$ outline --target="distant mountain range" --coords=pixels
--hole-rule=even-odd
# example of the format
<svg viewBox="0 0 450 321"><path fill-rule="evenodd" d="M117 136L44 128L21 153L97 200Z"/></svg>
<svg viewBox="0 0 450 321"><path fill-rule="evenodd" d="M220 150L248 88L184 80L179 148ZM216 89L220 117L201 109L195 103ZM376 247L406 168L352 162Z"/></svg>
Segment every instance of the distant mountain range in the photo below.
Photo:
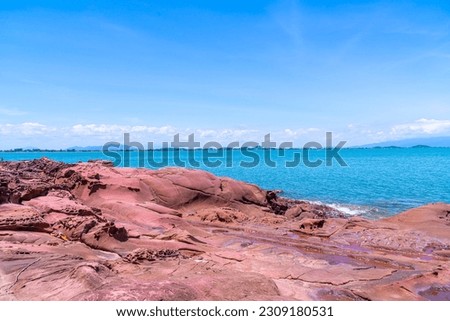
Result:
<svg viewBox="0 0 450 321"><path fill-rule="evenodd" d="M75 146L67 148L68 151L102 151L104 147L105 146L88 146L82 147L78 146ZM108 150L124 150L127 146L122 144L121 143L119 147L111 147L113 146L108 147ZM135 149L135 148L131 146L132 147L127 147L130 149Z"/></svg>
<svg viewBox="0 0 450 321"><path fill-rule="evenodd" d="M67 150L82 151L98 151L102 150L102 146L88 146L82 147L78 146L75 146L67 148Z"/></svg>
<svg viewBox="0 0 450 321"><path fill-rule="evenodd" d="M398 147L402 148L421 147L450 147L450 136L445 136L441 137L412 138L400 140L382 142L350 147L351 148L377 148ZM75 147L68 148L68 150L83 151L98 151L102 150L103 146L93 146L81 147L77 146ZM118 148L110 148L110 150L124 149L125 145L122 145Z"/></svg>
<svg viewBox="0 0 450 321"><path fill-rule="evenodd" d="M353 147L368 148L373 148L380 147L384 148L389 147L400 147L404 148L417 147L450 147L450 136L444 137L438 137L416 138L412 138L400 140L392 141L387 141L378 143L370 144L359 146L355 146Z"/></svg>
<svg viewBox="0 0 450 321"><path fill-rule="evenodd" d="M443 147L450 148L450 136L443 137L414 138L399 140L382 142L363 145L348 147L351 148L395 148L393 147L401 148L424 147ZM38 147L30 147L13 149L5 150L6 151L15 151L19 152L24 151L101 151L103 148L103 146L86 146L82 147L78 146L74 146L64 149L51 150L36 148ZM124 150L126 146L122 144L118 147L111 147L107 148L111 151L116 150ZM135 149L134 147L130 147L131 150Z"/></svg>

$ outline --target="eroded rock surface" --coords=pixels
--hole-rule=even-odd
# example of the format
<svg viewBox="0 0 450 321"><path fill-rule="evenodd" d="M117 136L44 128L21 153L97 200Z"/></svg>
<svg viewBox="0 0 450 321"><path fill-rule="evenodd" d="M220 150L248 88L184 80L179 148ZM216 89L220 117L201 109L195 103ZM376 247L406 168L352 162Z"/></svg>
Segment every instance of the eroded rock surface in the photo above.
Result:
<svg viewBox="0 0 450 321"><path fill-rule="evenodd" d="M358 217L347 218L335 210L325 206L280 198L277 193L227 178L220 178L206 172L176 168L156 170L115 168L103 161L74 164L67 164L42 159L26 162L0 162L0 300L450 300L450 204L432 204L377 221L371 221Z"/></svg>

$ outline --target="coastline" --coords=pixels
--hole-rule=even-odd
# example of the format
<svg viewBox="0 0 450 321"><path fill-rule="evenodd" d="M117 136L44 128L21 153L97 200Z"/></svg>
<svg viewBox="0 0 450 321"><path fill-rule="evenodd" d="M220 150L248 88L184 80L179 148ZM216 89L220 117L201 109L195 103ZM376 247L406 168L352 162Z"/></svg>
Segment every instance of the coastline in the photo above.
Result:
<svg viewBox="0 0 450 321"><path fill-rule="evenodd" d="M282 195L288 198L318 202L340 207L347 207L348 214L356 213L371 219L375 219L393 215L403 211L431 203L438 202L450 203L450 192L446 183L450 178L447 168L450 164L450 149L434 148L405 149L344 149L342 155L350 167L333 166L329 167L309 168L304 165L287 169L283 163L293 158L293 151L287 151L285 156L272 155L278 166L274 168L262 164L253 168L242 168L239 163L246 159L239 150L233 151L233 162L217 167L212 167L202 161L201 150L196 155L196 160L202 165L185 167L206 170L217 176L224 176L254 184L268 190L283 190ZM0 154L7 161L19 161L47 157L53 160L68 163L86 162L91 159L112 160L101 152L72 152L38 153L18 153ZM131 153L130 165L123 164L119 167L139 167L138 153ZM167 166L151 166L145 157L145 168L157 169ZM316 151L311 155L314 159L323 157L323 151ZM168 161L168 166L177 166L171 156ZM434 186L430 191L429 186Z"/></svg>
<svg viewBox="0 0 450 321"><path fill-rule="evenodd" d="M1 162L0 167L0 277L5 281L0 290L0 300L297 300L450 300L450 237L448 232L450 217L450 204L432 204L380 220L369 220L359 217L349 217L328 206L282 198L274 192L262 190L258 186L216 176L204 171L173 168L155 170L112 167L111 163L104 161L74 164L59 163L48 159L18 162Z"/></svg>

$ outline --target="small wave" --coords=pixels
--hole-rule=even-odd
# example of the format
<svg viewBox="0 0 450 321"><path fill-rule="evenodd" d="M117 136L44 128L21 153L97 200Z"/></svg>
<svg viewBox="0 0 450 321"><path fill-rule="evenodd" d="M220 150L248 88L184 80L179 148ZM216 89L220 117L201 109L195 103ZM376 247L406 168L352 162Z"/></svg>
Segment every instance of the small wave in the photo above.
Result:
<svg viewBox="0 0 450 321"><path fill-rule="evenodd" d="M385 216L379 208L375 207L348 204L334 203L326 203L319 201L312 201L311 203L319 205L324 205L334 209L348 216L361 216L369 218L380 218Z"/></svg>
<svg viewBox="0 0 450 321"><path fill-rule="evenodd" d="M337 204L332 203L330 204L325 204L328 206L347 215L352 216L360 216L362 215L371 213L373 210L373 208L371 208L360 206L347 205Z"/></svg>

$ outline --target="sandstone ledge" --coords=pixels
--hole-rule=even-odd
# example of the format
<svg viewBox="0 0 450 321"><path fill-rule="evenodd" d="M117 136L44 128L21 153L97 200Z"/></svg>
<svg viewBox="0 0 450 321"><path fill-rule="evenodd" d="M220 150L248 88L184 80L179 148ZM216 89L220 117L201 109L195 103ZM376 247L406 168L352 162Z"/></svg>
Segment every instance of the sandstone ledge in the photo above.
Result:
<svg viewBox="0 0 450 321"><path fill-rule="evenodd" d="M256 186L226 178L220 178L202 171L173 168L157 170L114 168L107 162L91 162L72 165L42 159L26 162L0 162L0 300L450 300L450 204L434 204L411 210L387 219L372 221L357 217L347 218L329 207L279 198L276 193L263 190Z"/></svg>

